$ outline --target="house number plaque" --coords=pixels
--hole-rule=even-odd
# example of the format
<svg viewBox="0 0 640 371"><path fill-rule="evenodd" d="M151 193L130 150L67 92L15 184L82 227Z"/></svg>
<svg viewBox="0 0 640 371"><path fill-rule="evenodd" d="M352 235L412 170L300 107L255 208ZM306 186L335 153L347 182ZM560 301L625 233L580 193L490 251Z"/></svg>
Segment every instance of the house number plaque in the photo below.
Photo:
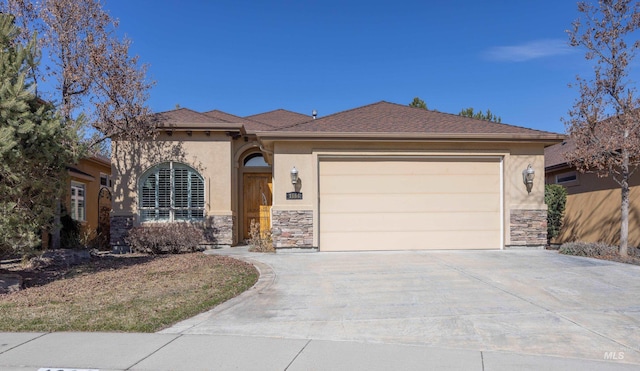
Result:
<svg viewBox="0 0 640 371"><path fill-rule="evenodd" d="M290 192L286 193L286 199L289 200L301 200L303 199L303 195L302 192Z"/></svg>

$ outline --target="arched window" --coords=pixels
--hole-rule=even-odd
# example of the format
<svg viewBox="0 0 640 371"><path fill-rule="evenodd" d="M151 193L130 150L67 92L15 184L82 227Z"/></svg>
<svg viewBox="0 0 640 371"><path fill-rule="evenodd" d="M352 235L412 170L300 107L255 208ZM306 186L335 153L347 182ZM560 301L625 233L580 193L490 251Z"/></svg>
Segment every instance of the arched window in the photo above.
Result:
<svg viewBox="0 0 640 371"><path fill-rule="evenodd" d="M167 162L155 166L144 174L139 185L139 205L141 221L177 221L200 220L204 219L204 181L201 175L195 170L185 165L173 162Z"/></svg>
<svg viewBox="0 0 640 371"><path fill-rule="evenodd" d="M244 166L247 167L269 167L261 153L255 153L248 155L244 160Z"/></svg>

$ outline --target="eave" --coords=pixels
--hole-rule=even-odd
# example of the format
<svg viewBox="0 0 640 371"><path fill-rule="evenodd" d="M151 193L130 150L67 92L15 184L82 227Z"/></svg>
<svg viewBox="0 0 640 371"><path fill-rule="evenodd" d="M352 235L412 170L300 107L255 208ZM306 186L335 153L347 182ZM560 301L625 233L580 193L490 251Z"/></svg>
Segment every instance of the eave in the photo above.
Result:
<svg viewBox="0 0 640 371"><path fill-rule="evenodd" d="M185 132L189 131L202 132L212 131L232 133L238 133L242 135L246 135L246 131L243 124L239 123L184 123L182 122L177 124L164 124L156 126L156 130L168 132Z"/></svg>
<svg viewBox="0 0 640 371"><path fill-rule="evenodd" d="M519 142L520 143L538 143L542 144L546 147L563 141L566 137L561 134L546 133L534 134L479 133L397 133L379 132L381 133L363 132L288 132L261 131L255 133L259 141L265 144L280 141L350 141L407 142L474 142L497 143Z"/></svg>
<svg viewBox="0 0 640 371"><path fill-rule="evenodd" d="M560 163L558 164L557 164L549 166L545 166L545 172L549 172L561 170L566 169L570 169L573 167L568 163Z"/></svg>

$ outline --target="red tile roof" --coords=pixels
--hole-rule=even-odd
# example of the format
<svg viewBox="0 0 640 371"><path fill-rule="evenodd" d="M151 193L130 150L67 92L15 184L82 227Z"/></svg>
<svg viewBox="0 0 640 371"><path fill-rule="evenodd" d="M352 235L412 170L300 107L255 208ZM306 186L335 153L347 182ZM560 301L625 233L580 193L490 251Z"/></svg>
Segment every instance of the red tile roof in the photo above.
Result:
<svg viewBox="0 0 640 371"><path fill-rule="evenodd" d="M363 133L419 133L426 134L430 133L445 134L528 134L534 135L545 134L557 135L553 133L505 124L470 118L462 116L434 111L381 101L376 103L326 116L290 127L278 129L282 132Z"/></svg>

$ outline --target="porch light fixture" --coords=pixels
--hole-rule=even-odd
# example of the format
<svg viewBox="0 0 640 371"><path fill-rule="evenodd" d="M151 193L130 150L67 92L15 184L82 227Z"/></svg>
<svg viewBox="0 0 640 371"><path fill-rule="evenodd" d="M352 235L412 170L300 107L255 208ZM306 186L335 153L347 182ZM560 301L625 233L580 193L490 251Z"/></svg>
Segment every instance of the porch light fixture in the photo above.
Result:
<svg viewBox="0 0 640 371"><path fill-rule="evenodd" d="M533 169L531 164L530 163L526 169L522 171L523 181L526 187L528 193L530 193L532 189L534 177L535 177L535 170Z"/></svg>
<svg viewBox="0 0 640 371"><path fill-rule="evenodd" d="M290 170L291 181L294 186L297 184L298 180L298 170L294 167Z"/></svg>

